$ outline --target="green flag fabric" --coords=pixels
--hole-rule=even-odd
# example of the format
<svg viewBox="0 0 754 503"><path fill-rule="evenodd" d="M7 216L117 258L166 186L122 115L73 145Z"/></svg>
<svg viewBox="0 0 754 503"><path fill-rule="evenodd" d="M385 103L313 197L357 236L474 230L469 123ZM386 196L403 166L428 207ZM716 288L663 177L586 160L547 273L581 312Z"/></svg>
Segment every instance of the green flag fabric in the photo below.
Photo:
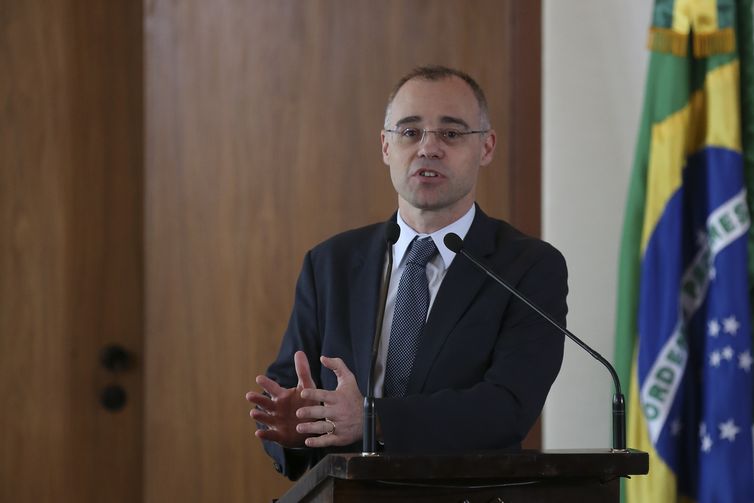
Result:
<svg viewBox="0 0 754 503"><path fill-rule="evenodd" d="M656 0L649 39L651 52L642 117L624 219L620 258L615 361L622 382L628 383L628 445L650 453L650 474L625 484L628 503L670 503L678 501L731 502L754 501L754 461L752 451L752 412L754 388L752 378L752 260L754 243L751 239L752 177L752 0Z"/></svg>

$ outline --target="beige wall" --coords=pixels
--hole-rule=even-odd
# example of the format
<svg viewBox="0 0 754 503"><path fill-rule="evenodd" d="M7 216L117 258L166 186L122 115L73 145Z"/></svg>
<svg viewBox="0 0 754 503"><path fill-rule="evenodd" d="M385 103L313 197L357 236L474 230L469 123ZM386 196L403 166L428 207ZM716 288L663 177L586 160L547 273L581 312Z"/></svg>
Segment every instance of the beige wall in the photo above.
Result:
<svg viewBox="0 0 754 503"><path fill-rule="evenodd" d="M624 206L641 111L648 54L645 48L646 36L651 18L651 1L595 0L545 0L543 17L543 236L565 254L569 268L569 329L610 360L613 354L615 303L618 253ZM550 394L544 413L543 439L545 448L606 447L611 445L611 412L612 382L606 369L573 344L567 344L564 366Z"/></svg>

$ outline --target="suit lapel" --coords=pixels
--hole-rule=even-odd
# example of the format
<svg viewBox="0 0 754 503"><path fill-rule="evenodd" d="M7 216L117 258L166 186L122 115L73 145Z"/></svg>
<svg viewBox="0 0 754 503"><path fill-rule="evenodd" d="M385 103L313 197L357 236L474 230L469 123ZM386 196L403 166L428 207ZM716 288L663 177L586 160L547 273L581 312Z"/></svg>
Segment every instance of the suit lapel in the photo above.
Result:
<svg viewBox="0 0 754 503"><path fill-rule="evenodd" d="M367 243L363 251L355 261L350 276L349 291L343 293L348 297L348 301L351 305L350 335L354 365L353 371L356 377L359 388L364 395L366 391L371 359L371 353L376 323L377 305L386 252L383 226L379 226Z"/></svg>
<svg viewBox="0 0 754 503"><path fill-rule="evenodd" d="M436 358L451 331L473 300L486 279L467 259L458 256L453 261L445 276L436 297L423 332L417 355L407 389L408 394L421 392L428 374ZM486 257L494 253L496 228L495 222L484 214L477 205L477 212L471 227L464 240L464 247L471 253L480 257Z"/></svg>

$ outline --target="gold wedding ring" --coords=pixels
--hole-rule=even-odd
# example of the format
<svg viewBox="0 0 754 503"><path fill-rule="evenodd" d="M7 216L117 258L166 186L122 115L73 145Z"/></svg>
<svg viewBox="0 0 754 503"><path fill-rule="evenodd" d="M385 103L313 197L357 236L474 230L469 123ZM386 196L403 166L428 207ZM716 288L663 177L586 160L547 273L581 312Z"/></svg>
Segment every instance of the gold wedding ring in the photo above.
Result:
<svg viewBox="0 0 754 503"><path fill-rule="evenodd" d="M325 432L326 435L329 435L334 434L336 428L334 422L328 418L324 418L324 422L325 421L330 424L332 428L328 431Z"/></svg>

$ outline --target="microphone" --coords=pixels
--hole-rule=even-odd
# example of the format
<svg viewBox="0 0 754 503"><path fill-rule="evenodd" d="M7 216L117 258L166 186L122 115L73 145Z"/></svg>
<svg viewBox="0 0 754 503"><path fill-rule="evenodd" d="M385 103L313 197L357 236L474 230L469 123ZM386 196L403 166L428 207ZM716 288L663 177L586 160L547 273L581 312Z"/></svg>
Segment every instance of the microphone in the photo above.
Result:
<svg viewBox="0 0 754 503"><path fill-rule="evenodd" d="M373 389L374 371L382 333L384 313L391 276L393 263L393 256L392 249L400 235L400 228L396 222L388 221L384 228L387 254L388 260L379 294L378 309L367 383L367 389L363 407L364 412L363 429L362 455L376 455L376 418L374 410L374 393Z"/></svg>
<svg viewBox="0 0 754 503"><path fill-rule="evenodd" d="M475 266L497 282L512 294L578 345L606 367L613 378L615 389L612 406L613 436L613 451L626 451L626 432L625 401L621 389L619 377L613 366L601 355L572 333L562 326L517 290L511 286L491 269L475 257L463 249L463 241L459 236L453 233L445 234L444 241L445 245L454 253L462 255L472 262Z"/></svg>

